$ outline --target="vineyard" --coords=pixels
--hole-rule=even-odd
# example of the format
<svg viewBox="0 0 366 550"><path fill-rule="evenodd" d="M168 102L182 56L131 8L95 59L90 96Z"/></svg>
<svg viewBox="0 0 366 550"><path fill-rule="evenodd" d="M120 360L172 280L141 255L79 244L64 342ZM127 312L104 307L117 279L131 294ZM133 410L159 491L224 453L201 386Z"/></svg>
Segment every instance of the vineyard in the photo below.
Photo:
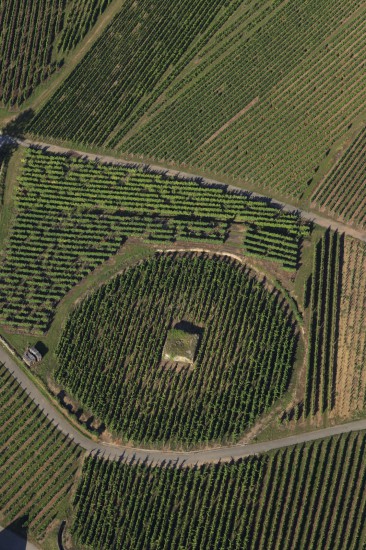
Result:
<svg viewBox="0 0 366 550"><path fill-rule="evenodd" d="M10 161L12 151L11 148L3 145L0 150L0 203L2 206L4 199L5 189L6 175L9 161Z"/></svg>
<svg viewBox="0 0 366 550"><path fill-rule="evenodd" d="M108 4L108 0L53 0L8 0L0 3L0 104L8 107L12 107L20 104L29 97L38 84L46 80L49 75L62 65L62 57L56 57L55 46L61 32L61 48L64 52L75 46L85 35Z"/></svg>
<svg viewBox="0 0 366 550"><path fill-rule="evenodd" d="M112 0L72 0L68 2L68 14L65 14L66 22L59 38L57 47L60 52L68 52L77 46L77 45L84 37L97 21L99 15L101 15Z"/></svg>
<svg viewBox="0 0 366 550"><path fill-rule="evenodd" d="M56 519L60 521L59 509L67 506L71 488L74 482L74 477L79 465L80 450L52 424L27 395L4 366L0 364L0 422L1 426L0 443L0 505L2 524L4 519L9 523L19 518L27 518L28 526L34 536L41 539L50 525Z"/></svg>
<svg viewBox="0 0 366 550"><path fill-rule="evenodd" d="M164 89L166 79L168 83L172 77L170 73L182 68L194 56L196 43L205 43L205 37L219 10L231 2L227 0L198 0L189 4L174 0L159 2L148 0L142 0L137 10L135 0L127 0L112 22L103 34L33 122L30 130L35 133L70 139L84 143L102 144L119 124L126 128L135 109L140 110L140 102L149 101L146 97L154 93L158 85ZM202 40L196 37L203 34Z"/></svg>
<svg viewBox="0 0 366 550"><path fill-rule="evenodd" d="M71 75L36 116L29 129L32 134L116 149L121 152L166 162L171 161L247 185L271 189L283 196L302 197L332 146L348 129L352 121L365 109L364 74L359 68L365 63L365 6L361 0L336 0L300 2L280 0L261 2L195 2L194 9L178 2L170 3L170 20L162 39L160 30L165 23L164 5L146 1L140 11L149 15L142 21L130 0ZM184 32L171 23L175 16L185 28ZM197 37L197 27L203 33Z"/></svg>
<svg viewBox="0 0 366 550"><path fill-rule="evenodd" d="M29 537L42 549L113 550L366 550L366 0L0 0L0 367L0 550L8 546L6 531Z"/></svg>
<svg viewBox="0 0 366 550"><path fill-rule="evenodd" d="M343 258L343 248L344 236L327 231L324 237L317 243L314 258L312 275L308 284L310 288L309 307L310 311L307 372L304 407L305 415L314 415L318 412L334 409L336 395L335 391L337 371L337 346L339 327L339 304L341 288L341 278Z"/></svg>
<svg viewBox="0 0 366 550"><path fill-rule="evenodd" d="M177 468L172 465L162 468L140 463L131 464L110 462L94 458L86 460L74 503L76 510L73 526L74 537L83 547L95 550L109 548L159 549L184 548L197 549L286 550L301 548L338 550L361 549L365 541L364 520L366 512L366 491L365 436L362 432L289 448L275 453L230 464L208 465L195 468Z"/></svg>
<svg viewBox="0 0 366 550"><path fill-rule="evenodd" d="M218 187L208 187L194 181L182 180L125 165L106 165L88 162L77 157L47 154L35 149L28 149L19 178L16 202L16 215L0 268L0 320L4 324L26 330L43 331L48 327L58 302L74 285L104 261L118 252L128 236L138 236L152 243L173 241L222 242L226 239L230 224L234 221L246 224L248 228L244 244L246 253L278 261L285 269L294 270L298 264L302 239L310 230L296 214L285 213L266 202L250 199L247 195L232 193Z"/></svg>
<svg viewBox="0 0 366 550"><path fill-rule="evenodd" d="M366 245L351 238L345 238L344 259L342 273L342 288L339 313L340 319L338 346L338 369L336 383L336 412L343 417L349 416L355 412L362 412L366 404L366 381L365 377L366 353Z"/></svg>
<svg viewBox="0 0 366 550"><path fill-rule="evenodd" d="M313 203L322 210L325 210L343 221L350 222L362 228L366 228L366 126L360 132L357 137L333 169L329 175L319 186L312 196Z"/></svg>
<svg viewBox="0 0 366 550"><path fill-rule="evenodd" d="M235 440L286 391L292 370L296 347L295 324L284 308L284 304L276 291L270 292L240 264L217 256L161 254L151 260L129 269L86 299L69 317L57 350L59 365L56 375L58 383L123 439L136 442L185 444L202 443L212 440ZM178 323L192 324L200 329L201 340L193 368L167 365L163 358L163 350L168 331Z"/></svg>

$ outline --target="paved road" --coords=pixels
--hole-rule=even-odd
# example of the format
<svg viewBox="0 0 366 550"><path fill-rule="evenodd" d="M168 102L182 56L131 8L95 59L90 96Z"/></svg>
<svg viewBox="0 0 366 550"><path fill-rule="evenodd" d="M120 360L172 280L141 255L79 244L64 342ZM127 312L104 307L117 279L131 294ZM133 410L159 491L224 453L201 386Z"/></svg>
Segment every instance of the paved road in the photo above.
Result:
<svg viewBox="0 0 366 550"><path fill-rule="evenodd" d="M199 451L183 452L152 450L137 448L121 447L95 442L82 434L48 401L3 347L0 346L0 359L36 403L56 426L88 452L101 454L112 460L127 459L135 458L141 460L147 459L156 464L164 464L171 462L189 466L202 463L227 461L261 453L280 448L324 438L330 436L366 429L366 419L352 422L327 428L270 441L252 444L239 444L231 446L213 448Z"/></svg>
<svg viewBox="0 0 366 550"><path fill-rule="evenodd" d="M9 530L5 528L0 525L0 550L39 550L35 545Z"/></svg>
<svg viewBox="0 0 366 550"><path fill-rule="evenodd" d="M366 232L354 228L340 222L334 221L315 212L309 212L301 210L291 204L285 203L272 199L272 203L281 207L286 211L299 211L304 219L311 221L323 227L332 229L366 242ZM70 152L70 148L66 148L50 144L28 140L24 140L7 136L0 136L0 148L2 143L7 143L12 142L24 147L29 147L34 145L46 148L50 151L57 153L65 153ZM80 151L73 151L91 160L99 159L101 161L116 164L126 163L131 164L132 160L117 159L113 157L87 153ZM169 169L169 174L195 179L202 177L193 174ZM204 178L204 181L210 184L214 184L227 187L230 189L245 192L243 189L228 185L218 181ZM168 169L160 166L149 164L151 169L160 171ZM262 195L255 193L250 193L254 197L269 198Z"/></svg>

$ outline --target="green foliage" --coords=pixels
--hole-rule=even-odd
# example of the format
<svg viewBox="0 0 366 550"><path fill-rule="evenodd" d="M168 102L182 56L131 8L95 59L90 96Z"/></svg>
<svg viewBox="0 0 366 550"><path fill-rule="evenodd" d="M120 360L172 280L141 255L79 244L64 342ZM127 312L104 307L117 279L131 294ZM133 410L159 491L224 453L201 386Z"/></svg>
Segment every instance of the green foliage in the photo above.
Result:
<svg viewBox="0 0 366 550"><path fill-rule="evenodd" d="M263 218L259 210L256 216L251 222L245 236L244 247L248 255L267 258L281 263L284 269L291 271L297 270L300 258L300 248L303 236L309 234L309 227L302 225L298 215L283 212L275 219L271 219L263 206L263 213L266 214ZM303 231L306 227L306 232Z"/></svg>
<svg viewBox="0 0 366 550"><path fill-rule="evenodd" d="M168 550L177 548L229 550L266 550L302 548L342 550L361 547L365 540L364 526L366 479L365 436L363 432L284 449L268 456L264 455L229 464L207 465L191 469L171 466L160 468L145 464L109 463L101 459L87 458L75 499L76 512L73 527L74 538L86 548L96 550L108 548L141 550L145 549Z"/></svg>
<svg viewBox="0 0 366 550"><path fill-rule="evenodd" d="M227 261L218 256L161 254L144 263L129 269L86 299L69 317L58 347L59 368L56 374L57 381L115 432L129 440L148 442L198 443L210 440L235 439L285 392L290 378L296 345L293 321L284 311L276 292L270 293L237 262ZM204 329L194 367L175 370L165 368L161 361L163 349L169 329L181 318Z"/></svg>
<svg viewBox="0 0 366 550"><path fill-rule="evenodd" d="M362 228L366 228L366 127L363 128L330 173L326 179L322 181L312 196L312 201L322 208L326 208L331 214L340 218L358 225Z"/></svg>
<svg viewBox="0 0 366 550"><path fill-rule="evenodd" d="M204 33L220 9L227 4L229 0L198 0L188 4L179 0L159 1L141 0L137 3L133 0L126 0L118 14L81 62L31 124L30 132L86 143L102 145L112 132L120 126L126 127L131 116L144 97L152 93L160 80L168 78L166 72L178 63L199 33Z"/></svg>
<svg viewBox="0 0 366 550"><path fill-rule="evenodd" d="M9 524L19 517L27 516L29 528L35 536L41 537L55 517L60 518L58 510L67 498L79 465L80 449L61 433L37 407L4 366L0 364L0 422L1 426L0 443L1 452L0 457L0 508L3 516Z"/></svg>
<svg viewBox="0 0 366 550"><path fill-rule="evenodd" d="M151 242L182 240L194 242L221 242L225 240L230 222L238 219L259 231L263 225L276 234L288 233L288 241L294 256L298 257L300 222L298 216L281 212L269 203L253 200L242 194L228 193L226 189L205 186L195 181L182 180L124 165L106 165L89 162L78 158L44 153L39 150L28 149L19 179L16 201L17 213L10 234L10 239L0 266L0 322L28 330L45 331L52 319L57 303L72 287L95 268L117 252L128 236L139 236ZM279 261L289 261L283 250L277 251ZM266 248L258 252L266 257Z"/></svg>
<svg viewBox="0 0 366 550"><path fill-rule="evenodd" d="M69 0L67 4L62 0L7 0L0 3L0 46L2 59L0 65L0 104L11 107L15 105L19 105L30 96L35 87L46 79L59 65L61 60L56 61L54 53L54 46L60 33L63 29L62 36L63 51L69 49L77 44L95 22L98 16L106 7L108 0ZM65 24L65 15L70 10L66 25Z"/></svg>
<svg viewBox="0 0 366 550"><path fill-rule="evenodd" d="M57 0L50 2L46 0L11 0L1 3L0 10L1 29L0 34L0 41L3 59L0 65L0 100L2 104L11 106L21 103L30 95L31 91L55 69L57 65L51 60L54 37L61 28L62 22L63 4L62 0Z"/></svg>
<svg viewBox="0 0 366 550"><path fill-rule="evenodd" d="M317 244L314 256L313 271L311 276L309 333L306 386L305 392L304 411L305 415L319 412L324 412L333 408L335 400L335 389L337 346L339 318L339 307L343 250L343 236L327 231L325 235Z"/></svg>
<svg viewBox="0 0 366 550"><path fill-rule="evenodd" d="M279 193L299 198L306 192L320 164L335 141L341 138L351 122L365 107L363 91L366 83L365 74L360 75L360 61L365 59L363 44L365 9L361 1L348 0L306 1L291 0L278 2L256 2L256 13L240 18L240 10L230 33L218 33L207 49L203 48L185 73L185 78L177 79L167 91L168 97L161 96L154 109L127 134L119 134L120 143L112 139L108 144L121 151L153 159L173 162L190 166L215 175L218 179L233 178L245 185L247 181L253 186L272 189ZM257 103L242 113L257 98Z"/></svg>
<svg viewBox="0 0 366 550"><path fill-rule="evenodd" d="M99 15L101 15L112 0L69 0L67 7L68 8L67 19L59 38L58 45L58 50L66 53L73 49L84 37L97 21Z"/></svg>

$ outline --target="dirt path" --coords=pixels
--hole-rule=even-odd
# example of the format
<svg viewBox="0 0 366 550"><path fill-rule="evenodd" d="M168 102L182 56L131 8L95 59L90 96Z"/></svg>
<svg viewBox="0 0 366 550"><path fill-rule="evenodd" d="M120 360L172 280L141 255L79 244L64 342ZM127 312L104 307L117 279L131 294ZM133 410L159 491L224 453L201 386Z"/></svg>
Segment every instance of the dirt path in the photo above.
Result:
<svg viewBox="0 0 366 550"><path fill-rule="evenodd" d="M260 97L256 97L243 109L228 121L220 128L205 141L202 145L202 147L207 145L210 143L219 135L224 131L233 123L237 120L243 115L252 107L258 103Z"/></svg>
<svg viewBox="0 0 366 550"><path fill-rule="evenodd" d="M282 207L284 211L298 211L301 215L303 219L311 221L323 227L332 229L353 237L361 241L366 242L366 233L350 226L330 219L312 211L308 211L300 210L296 207L290 204L277 201L272 198L272 204ZM3 143L12 141L23 147L29 147L33 145L39 146L45 148L51 152L64 154L70 152L70 148L54 145L15 138L10 138L7 136L0 136L0 148ZM168 170L161 166L148 164L151 170L168 172L170 175L193 179L198 178L203 179L204 182L225 187L229 190L238 191L243 193L245 190L214 180L202 178L196 175L175 170ZM127 160L113 157L82 152L83 151L73 151L76 153L92 161L98 160L102 162L116 164L138 164ZM256 193L250 193L251 197L266 198L268 201L268 196L261 195Z"/></svg>
<svg viewBox="0 0 366 550"><path fill-rule="evenodd" d="M222 461L228 461L270 451L276 449L320 439L327 437L366 429L366 419L295 435L275 440L252 444L238 444L231 446L224 446L201 450L184 452L174 451L155 450L117 446L95 442L84 435L69 423L68 419L59 412L48 400L28 377L27 375L10 356L3 347L0 347L0 359L29 395L61 432L68 436L89 453L97 453L111 460L129 459L148 460L155 464L179 463L188 466L205 463L216 463Z"/></svg>

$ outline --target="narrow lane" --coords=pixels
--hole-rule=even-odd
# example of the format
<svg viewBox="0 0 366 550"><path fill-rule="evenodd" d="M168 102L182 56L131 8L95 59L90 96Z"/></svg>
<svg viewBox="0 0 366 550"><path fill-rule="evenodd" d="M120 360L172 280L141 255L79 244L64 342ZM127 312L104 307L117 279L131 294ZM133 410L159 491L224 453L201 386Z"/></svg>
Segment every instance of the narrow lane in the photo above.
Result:
<svg viewBox="0 0 366 550"><path fill-rule="evenodd" d="M190 466L205 463L216 463L222 461L228 461L273 450L344 433L355 431L366 430L366 419L361 420L326 428L269 441L251 444L238 444L231 446L225 446L202 450L185 452L154 450L113 445L95 442L81 433L53 406L17 364L4 348L0 346L0 360L13 375L33 400L59 429L87 451L91 453L96 453L112 460L129 459L148 460L156 464L178 463Z"/></svg>

